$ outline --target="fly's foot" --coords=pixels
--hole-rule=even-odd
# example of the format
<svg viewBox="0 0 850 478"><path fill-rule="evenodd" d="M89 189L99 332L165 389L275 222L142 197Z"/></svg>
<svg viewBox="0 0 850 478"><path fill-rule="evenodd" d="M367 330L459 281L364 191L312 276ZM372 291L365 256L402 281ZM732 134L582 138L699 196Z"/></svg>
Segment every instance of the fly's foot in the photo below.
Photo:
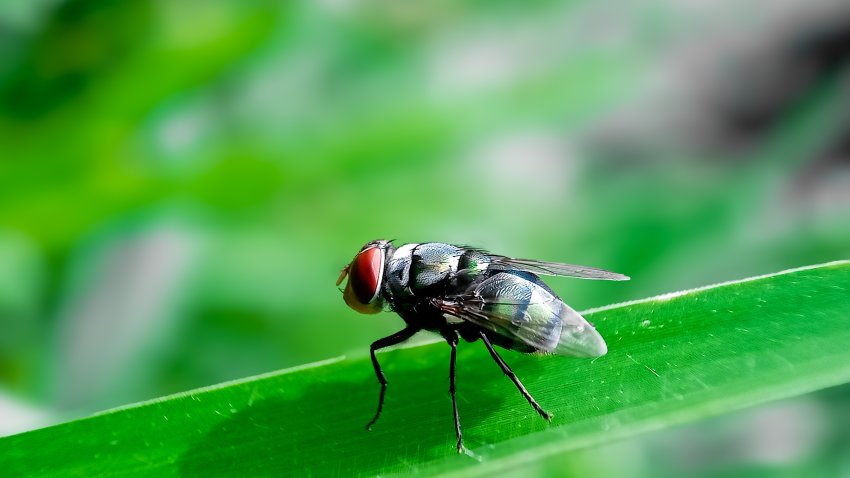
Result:
<svg viewBox="0 0 850 478"><path fill-rule="evenodd" d="M542 418L548 422L551 422L553 415L546 411L535 402L531 402L534 409Z"/></svg>
<svg viewBox="0 0 850 478"><path fill-rule="evenodd" d="M381 382L381 387L379 395L379 399L377 409L375 414L373 418L367 423L366 428L367 432L372 430L372 425L376 423L380 416L383 407L387 386L386 379ZM381 374L379 378L383 375Z"/></svg>
<svg viewBox="0 0 850 478"><path fill-rule="evenodd" d="M372 431L372 427L377 421L380 415L380 409L373 419L368 422L365 427L367 431Z"/></svg>

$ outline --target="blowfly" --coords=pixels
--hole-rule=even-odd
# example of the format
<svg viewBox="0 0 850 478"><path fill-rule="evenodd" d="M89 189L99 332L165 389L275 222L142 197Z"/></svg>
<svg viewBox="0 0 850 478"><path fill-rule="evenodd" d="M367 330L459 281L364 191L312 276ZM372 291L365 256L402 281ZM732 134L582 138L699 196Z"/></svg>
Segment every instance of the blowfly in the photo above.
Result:
<svg viewBox="0 0 850 478"><path fill-rule="evenodd" d="M337 282L337 287L348 277L343 296L347 305L359 313L374 314L386 309L397 313L406 324L402 330L373 342L370 348L372 365L381 387L376 414L366 426L369 430L380 416L388 383L376 356L376 351L405 341L422 329L439 333L451 347L449 368L450 378L449 390L452 400L458 453L463 451L463 443L455 390L456 347L460 339L470 342L481 340L494 360L538 414L549 422L552 416L537 403L493 346L525 353L546 353L577 357L595 358L606 354L607 346L595 328L557 296L536 274L604 280L628 280L628 276L590 267L515 258L492 254L480 249L440 243L405 244L397 248L388 240L376 240L366 244L342 271Z"/></svg>

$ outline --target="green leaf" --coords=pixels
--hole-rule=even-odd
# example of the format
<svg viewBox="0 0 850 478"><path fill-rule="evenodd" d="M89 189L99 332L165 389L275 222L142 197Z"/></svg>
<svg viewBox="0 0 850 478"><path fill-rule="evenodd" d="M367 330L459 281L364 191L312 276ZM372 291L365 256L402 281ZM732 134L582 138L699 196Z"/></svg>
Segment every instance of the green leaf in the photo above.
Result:
<svg viewBox="0 0 850 478"><path fill-rule="evenodd" d="M92 417L0 440L0 466L5 476L118 476L135 475L176 476L381 475L406 472L482 474L554 453L589 446L850 381L850 262L842 261L601 308L585 314L608 340L609 355L593 360L502 353L537 400L556 416L550 425L541 420L503 376L481 344L461 344L458 359L459 408L468 455L456 455L450 401L447 393L448 347L439 342L380 354L390 383L383 415L371 433L363 430L376 405L378 387L367 355L336 359L171 396L110 411Z"/></svg>

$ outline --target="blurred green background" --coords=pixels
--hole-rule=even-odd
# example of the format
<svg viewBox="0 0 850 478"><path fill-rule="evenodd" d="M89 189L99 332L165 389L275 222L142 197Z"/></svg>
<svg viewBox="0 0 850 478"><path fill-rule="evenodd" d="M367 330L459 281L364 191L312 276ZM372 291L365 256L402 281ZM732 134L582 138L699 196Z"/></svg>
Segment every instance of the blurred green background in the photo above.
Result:
<svg viewBox="0 0 850 478"><path fill-rule="evenodd" d="M394 237L398 244L431 240L475 245L508 255L591 265L629 274L631 283L613 284L553 279L550 283L573 307L580 309L850 256L850 4L832 1L786 2L676 1L412 2L353 0L290 2L199 0L6 0L0 3L0 434L10 434L85 415L109 407L347 353L365 353L370 341L399 329L400 320L391 314L360 316L346 308L334 283L339 271L368 240ZM534 470L541 474L604 472L637 476L748 473L850 475L849 388L810 397L543 463ZM627 465L610 469L609 452Z"/></svg>

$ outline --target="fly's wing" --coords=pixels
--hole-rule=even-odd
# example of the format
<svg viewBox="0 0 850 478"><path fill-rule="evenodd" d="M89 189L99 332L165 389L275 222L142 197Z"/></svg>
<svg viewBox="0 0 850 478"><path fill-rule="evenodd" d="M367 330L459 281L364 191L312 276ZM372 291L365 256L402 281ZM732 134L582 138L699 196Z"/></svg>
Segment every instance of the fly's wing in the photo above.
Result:
<svg viewBox="0 0 850 478"><path fill-rule="evenodd" d="M598 357L608 352L603 339L589 323L559 298L533 274L517 271L506 271L496 273L477 284L463 294L442 299L432 299L432 303L446 313L452 315L509 340L520 343L521 347L507 347L582 357Z"/></svg>
<svg viewBox="0 0 850 478"><path fill-rule="evenodd" d="M496 255L489 255L490 261L489 268L493 270L520 270L542 275L559 276L563 276L586 279L623 281L630 280L628 276L596 268L584 266L560 263L539 261L526 259L517 259Z"/></svg>

